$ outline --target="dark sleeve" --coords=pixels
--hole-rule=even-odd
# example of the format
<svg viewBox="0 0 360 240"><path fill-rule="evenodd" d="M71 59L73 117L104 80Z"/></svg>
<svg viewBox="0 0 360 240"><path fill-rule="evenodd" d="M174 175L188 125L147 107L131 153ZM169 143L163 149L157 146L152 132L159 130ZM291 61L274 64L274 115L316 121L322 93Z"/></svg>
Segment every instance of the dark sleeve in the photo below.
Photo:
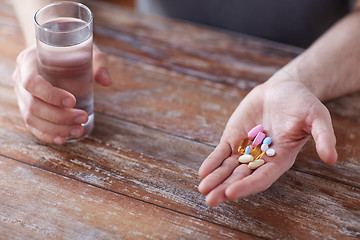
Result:
<svg viewBox="0 0 360 240"><path fill-rule="evenodd" d="M338 0L277 0L273 1L265 0L163 0L137 0L139 10L146 13L157 14L191 21L235 31L302 47L307 47L317 38L332 25L343 16L348 13L354 1Z"/></svg>

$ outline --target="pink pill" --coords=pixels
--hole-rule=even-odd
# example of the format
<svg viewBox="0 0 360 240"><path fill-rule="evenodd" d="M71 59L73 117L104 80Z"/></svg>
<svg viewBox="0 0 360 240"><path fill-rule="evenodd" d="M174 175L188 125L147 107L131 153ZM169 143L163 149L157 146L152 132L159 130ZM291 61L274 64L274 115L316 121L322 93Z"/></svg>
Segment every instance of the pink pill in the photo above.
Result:
<svg viewBox="0 0 360 240"><path fill-rule="evenodd" d="M251 141L252 140L256 137L258 133L263 131L264 129L262 125L257 125L248 132L248 137Z"/></svg>
<svg viewBox="0 0 360 240"><path fill-rule="evenodd" d="M262 143L263 139L264 141L265 135L263 132L258 132L258 133L255 138L252 144L253 147L255 147Z"/></svg>

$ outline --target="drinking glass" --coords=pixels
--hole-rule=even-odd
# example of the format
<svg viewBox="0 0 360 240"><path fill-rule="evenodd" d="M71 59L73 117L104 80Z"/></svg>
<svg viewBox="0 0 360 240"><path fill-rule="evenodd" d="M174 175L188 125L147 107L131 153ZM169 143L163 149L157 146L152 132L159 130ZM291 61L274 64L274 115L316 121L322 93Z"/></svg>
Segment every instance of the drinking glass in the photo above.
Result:
<svg viewBox="0 0 360 240"><path fill-rule="evenodd" d="M94 111L93 88L92 63L93 41L93 17L89 8L80 3L65 1L67 2L56 2L38 10L34 16L35 24L36 40L38 55L38 67L40 75L42 76L54 86L61 88L73 94L76 99L76 104L75 108L85 110L89 117L87 123L83 124L84 128L84 137L90 134L94 126ZM67 141L72 141L79 140L74 138L67 138Z"/></svg>

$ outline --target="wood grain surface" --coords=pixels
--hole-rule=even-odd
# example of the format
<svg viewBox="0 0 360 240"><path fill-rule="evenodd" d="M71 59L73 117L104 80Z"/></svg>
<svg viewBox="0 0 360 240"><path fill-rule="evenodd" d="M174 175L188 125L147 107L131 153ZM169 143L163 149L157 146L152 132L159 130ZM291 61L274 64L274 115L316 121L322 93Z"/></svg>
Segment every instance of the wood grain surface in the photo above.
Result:
<svg viewBox="0 0 360 240"><path fill-rule="evenodd" d="M47 145L38 141L27 131L19 112L11 81L17 55L25 46L9 0L0 0L0 175L0 231L5 239L264 239L355 239L360 237L360 170L358 153L360 149L360 94L356 93L327 103L331 113L338 142L339 162L333 167L322 163L316 153L312 138L298 155L295 165L265 192L234 202L229 202L213 209L207 206L197 188L200 181L197 171L201 163L217 144L227 120L234 109L250 89L269 78L273 73L300 53L300 49L247 36L168 19L138 14L101 1L88 1L87 5L93 10L95 18L95 42L108 56L109 67L114 83L110 88L97 86L95 95L96 127L92 135L82 141L61 146Z"/></svg>

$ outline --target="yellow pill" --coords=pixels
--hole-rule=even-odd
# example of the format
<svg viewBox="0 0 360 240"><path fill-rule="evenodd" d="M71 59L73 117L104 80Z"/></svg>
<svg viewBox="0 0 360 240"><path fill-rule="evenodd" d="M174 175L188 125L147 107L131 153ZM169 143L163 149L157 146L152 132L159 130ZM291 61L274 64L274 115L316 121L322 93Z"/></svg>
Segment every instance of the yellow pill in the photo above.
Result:
<svg viewBox="0 0 360 240"><path fill-rule="evenodd" d="M249 169L252 169L253 170L263 165L265 162L263 159L259 159L255 160L249 163L248 165Z"/></svg>
<svg viewBox="0 0 360 240"><path fill-rule="evenodd" d="M245 152L246 151L239 146L238 151L242 156Z"/></svg>
<svg viewBox="0 0 360 240"><path fill-rule="evenodd" d="M254 157L251 155L245 154L241 156L238 158L238 159L240 163L248 163L254 160Z"/></svg>
<svg viewBox="0 0 360 240"><path fill-rule="evenodd" d="M255 158L255 160L260 159L264 156L265 152L263 152Z"/></svg>
<svg viewBox="0 0 360 240"><path fill-rule="evenodd" d="M244 154L246 146L247 147L249 143L249 138L245 138L242 142L238 148L238 152L241 154Z"/></svg>
<svg viewBox="0 0 360 240"><path fill-rule="evenodd" d="M250 154L255 158L261 154L262 153L261 148L262 147L258 145L258 146L253 149L252 150Z"/></svg>

